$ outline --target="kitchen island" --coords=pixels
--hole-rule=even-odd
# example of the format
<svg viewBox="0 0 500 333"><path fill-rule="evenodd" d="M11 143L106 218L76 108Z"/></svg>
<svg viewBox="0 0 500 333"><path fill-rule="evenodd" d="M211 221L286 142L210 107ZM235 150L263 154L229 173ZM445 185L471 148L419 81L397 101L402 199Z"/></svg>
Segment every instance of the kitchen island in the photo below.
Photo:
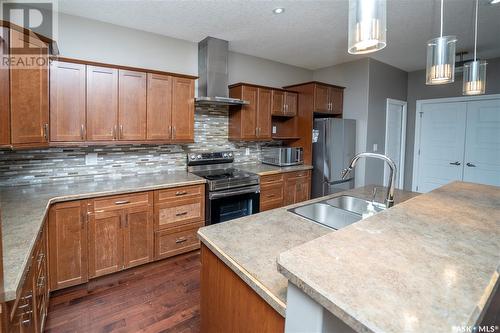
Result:
<svg viewBox="0 0 500 333"><path fill-rule="evenodd" d="M301 293L307 300L349 329L360 332L394 332L453 331L454 327L479 324L498 286L500 254L500 189L496 187L455 182L430 193L402 202L417 194L405 192L396 192L396 206L338 231L328 229L291 213L285 208L271 211L223 224L200 229L199 235L204 245L203 251L212 253L272 309L286 319L287 331L315 331L308 321L299 316L307 313L289 309L287 302L287 287ZM213 313L205 313L203 291L207 288L202 274L202 327ZM352 190L350 195L370 199L370 188ZM319 322L322 328L328 327L326 322ZM287 318L289 311L295 315ZM324 319L319 318L314 324Z"/></svg>

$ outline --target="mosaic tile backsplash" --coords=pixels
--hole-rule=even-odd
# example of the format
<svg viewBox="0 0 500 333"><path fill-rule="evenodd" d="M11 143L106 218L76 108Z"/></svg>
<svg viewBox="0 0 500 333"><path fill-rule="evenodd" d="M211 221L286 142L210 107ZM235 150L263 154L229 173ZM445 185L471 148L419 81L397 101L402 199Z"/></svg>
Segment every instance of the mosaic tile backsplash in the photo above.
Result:
<svg viewBox="0 0 500 333"><path fill-rule="evenodd" d="M71 182L85 180L102 180L144 174L186 169L186 154L190 152L230 150L235 153L235 162L240 164L255 163L259 161L262 146L277 145L281 143L241 142L228 141L228 110L223 107L203 107L197 109L195 113L195 143L183 145L128 145L98 146L63 148L52 148L36 150L18 151L0 150L0 186L24 185L57 182ZM97 153L97 165L86 165L85 158L88 153ZM250 155L245 154L246 148L250 148Z"/></svg>

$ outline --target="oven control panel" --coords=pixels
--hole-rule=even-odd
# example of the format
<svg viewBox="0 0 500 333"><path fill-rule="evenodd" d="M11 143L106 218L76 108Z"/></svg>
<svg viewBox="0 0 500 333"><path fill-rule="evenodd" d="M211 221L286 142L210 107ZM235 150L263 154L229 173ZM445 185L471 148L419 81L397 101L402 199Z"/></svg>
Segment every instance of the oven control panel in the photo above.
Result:
<svg viewBox="0 0 500 333"><path fill-rule="evenodd" d="M228 163L234 162L234 153L231 151L225 151L221 152L198 152L200 153L194 152L187 154L187 159L188 165L205 164Z"/></svg>

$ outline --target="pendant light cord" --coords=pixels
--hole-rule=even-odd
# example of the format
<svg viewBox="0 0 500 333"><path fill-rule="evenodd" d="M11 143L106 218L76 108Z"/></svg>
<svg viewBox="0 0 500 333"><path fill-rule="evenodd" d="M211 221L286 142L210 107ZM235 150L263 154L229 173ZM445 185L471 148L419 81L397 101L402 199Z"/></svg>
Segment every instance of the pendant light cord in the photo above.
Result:
<svg viewBox="0 0 500 333"><path fill-rule="evenodd" d="M476 0L475 13L475 28L474 45L474 61L476 61L477 47L477 42L478 18L478 0Z"/></svg>
<svg viewBox="0 0 500 333"><path fill-rule="evenodd" d="M444 4L444 0L441 0L441 8L440 25L440 37L444 36L443 35L443 20Z"/></svg>

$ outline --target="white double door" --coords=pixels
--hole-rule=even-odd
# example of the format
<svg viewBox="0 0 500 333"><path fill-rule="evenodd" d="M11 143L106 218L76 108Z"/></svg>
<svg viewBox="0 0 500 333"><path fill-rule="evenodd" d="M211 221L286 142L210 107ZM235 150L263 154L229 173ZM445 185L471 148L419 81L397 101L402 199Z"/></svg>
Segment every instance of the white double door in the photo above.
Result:
<svg viewBox="0 0 500 333"><path fill-rule="evenodd" d="M474 101L423 103L418 114L420 124L415 148L417 152L413 189L419 192L427 192L448 183L456 180L500 186L500 99L491 99Z"/></svg>

